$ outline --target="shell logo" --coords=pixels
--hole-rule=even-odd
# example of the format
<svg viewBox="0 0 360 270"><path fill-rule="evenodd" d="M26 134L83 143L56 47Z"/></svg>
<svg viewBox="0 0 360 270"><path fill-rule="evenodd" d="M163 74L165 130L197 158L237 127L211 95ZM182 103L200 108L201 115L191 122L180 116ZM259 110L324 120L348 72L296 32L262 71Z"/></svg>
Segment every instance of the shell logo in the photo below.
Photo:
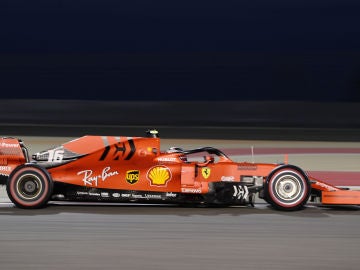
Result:
<svg viewBox="0 0 360 270"><path fill-rule="evenodd" d="M156 167L152 167L148 172L147 177L150 181L151 185L160 186L166 186L167 182L171 179L171 174L170 169L165 166L154 166Z"/></svg>

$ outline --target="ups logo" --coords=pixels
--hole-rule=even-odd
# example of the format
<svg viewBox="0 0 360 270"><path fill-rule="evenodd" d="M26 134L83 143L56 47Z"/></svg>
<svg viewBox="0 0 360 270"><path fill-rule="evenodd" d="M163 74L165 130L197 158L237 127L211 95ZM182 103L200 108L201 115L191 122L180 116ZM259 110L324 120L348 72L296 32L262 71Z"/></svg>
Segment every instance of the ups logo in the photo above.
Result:
<svg viewBox="0 0 360 270"><path fill-rule="evenodd" d="M126 181L130 184L134 184L138 182L140 174L140 171L138 170L130 170L126 172Z"/></svg>

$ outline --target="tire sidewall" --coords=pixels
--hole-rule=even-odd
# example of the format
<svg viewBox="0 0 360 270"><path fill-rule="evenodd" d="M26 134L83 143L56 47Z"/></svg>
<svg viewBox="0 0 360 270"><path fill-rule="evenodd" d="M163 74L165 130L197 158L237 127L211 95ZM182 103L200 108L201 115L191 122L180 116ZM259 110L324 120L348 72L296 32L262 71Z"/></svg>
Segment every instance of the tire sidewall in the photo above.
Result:
<svg viewBox="0 0 360 270"><path fill-rule="evenodd" d="M44 206L49 200L53 190L53 183L49 174L45 169L39 166L26 164L18 167L11 173L8 179L7 184L7 192L10 199L15 205L21 208L40 208ZM27 174L35 177L40 182L38 182L41 186L41 191L35 197L31 199L27 199L22 196L18 188L18 183L22 176Z"/></svg>
<svg viewBox="0 0 360 270"><path fill-rule="evenodd" d="M308 200L311 192L310 193L311 186L307 176L302 170L294 166L285 166L277 169L270 174L266 182L265 188L266 194L266 199L275 207L282 210L287 210L291 211L293 210L297 210L303 207ZM287 201L277 196L278 192L276 190L276 185L280 179L287 175L289 175L297 180L300 185L301 190L298 196L292 200Z"/></svg>

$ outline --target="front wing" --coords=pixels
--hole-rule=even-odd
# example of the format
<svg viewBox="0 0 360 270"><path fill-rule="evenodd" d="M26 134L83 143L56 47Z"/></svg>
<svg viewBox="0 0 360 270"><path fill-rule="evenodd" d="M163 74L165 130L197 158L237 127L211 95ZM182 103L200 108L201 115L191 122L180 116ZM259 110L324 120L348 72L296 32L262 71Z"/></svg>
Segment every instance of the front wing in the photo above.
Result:
<svg viewBox="0 0 360 270"><path fill-rule="evenodd" d="M332 185L312 177L309 178L313 192L321 193L320 200L321 198L321 204L328 205L360 205L360 190L353 190L341 188Z"/></svg>
<svg viewBox="0 0 360 270"><path fill-rule="evenodd" d="M321 203L325 205L360 205L360 191L354 190L337 190L335 191L323 191L322 194L321 199Z"/></svg>

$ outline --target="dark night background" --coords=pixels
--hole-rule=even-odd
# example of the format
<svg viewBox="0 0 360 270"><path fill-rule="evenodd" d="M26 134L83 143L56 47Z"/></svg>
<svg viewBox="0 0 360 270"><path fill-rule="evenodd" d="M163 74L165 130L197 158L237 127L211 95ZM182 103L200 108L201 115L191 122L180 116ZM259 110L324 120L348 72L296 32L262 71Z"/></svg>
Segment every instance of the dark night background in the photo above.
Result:
<svg viewBox="0 0 360 270"><path fill-rule="evenodd" d="M113 100L294 100L360 102L360 2L345 0L287 0L159 1L137 0L129 1L101 0L33 0L2 0L0 4L0 89L1 99L16 98Z"/></svg>

